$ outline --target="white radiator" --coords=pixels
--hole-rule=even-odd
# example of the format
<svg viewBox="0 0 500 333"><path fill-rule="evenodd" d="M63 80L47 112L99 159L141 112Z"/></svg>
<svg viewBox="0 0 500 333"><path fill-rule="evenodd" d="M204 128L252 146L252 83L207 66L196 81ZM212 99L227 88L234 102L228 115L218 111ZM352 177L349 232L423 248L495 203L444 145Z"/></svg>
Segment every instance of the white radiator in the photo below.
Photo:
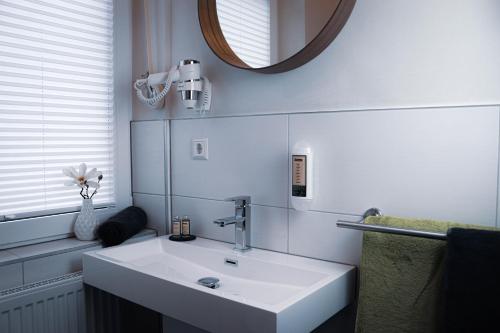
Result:
<svg viewBox="0 0 500 333"><path fill-rule="evenodd" d="M86 333L85 300L81 272L78 272L16 288L0 291L0 333Z"/></svg>

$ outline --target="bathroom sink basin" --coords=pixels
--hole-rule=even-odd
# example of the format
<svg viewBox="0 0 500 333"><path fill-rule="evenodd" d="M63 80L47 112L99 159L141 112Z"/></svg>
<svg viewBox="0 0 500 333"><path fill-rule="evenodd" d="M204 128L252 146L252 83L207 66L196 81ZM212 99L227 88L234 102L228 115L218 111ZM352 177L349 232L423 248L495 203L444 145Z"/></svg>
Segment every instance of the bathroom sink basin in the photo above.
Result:
<svg viewBox="0 0 500 333"><path fill-rule="evenodd" d="M83 257L83 276L86 283L171 317L211 332L309 332L353 301L356 269L351 266L256 249L242 253L233 251L231 244L201 238L188 242L173 242L165 236L143 242L88 252ZM198 283L199 278L213 277L220 280L209 287Z"/></svg>

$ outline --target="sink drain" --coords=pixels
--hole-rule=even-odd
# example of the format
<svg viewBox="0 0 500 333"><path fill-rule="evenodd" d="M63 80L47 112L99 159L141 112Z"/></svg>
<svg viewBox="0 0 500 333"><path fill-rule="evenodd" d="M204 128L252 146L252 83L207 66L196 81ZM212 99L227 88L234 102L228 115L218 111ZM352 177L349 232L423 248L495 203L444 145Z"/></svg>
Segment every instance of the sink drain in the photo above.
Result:
<svg viewBox="0 0 500 333"><path fill-rule="evenodd" d="M218 288L220 286L219 281L219 279L214 277L203 277L205 278L201 278L196 282L201 285L209 288L214 289Z"/></svg>

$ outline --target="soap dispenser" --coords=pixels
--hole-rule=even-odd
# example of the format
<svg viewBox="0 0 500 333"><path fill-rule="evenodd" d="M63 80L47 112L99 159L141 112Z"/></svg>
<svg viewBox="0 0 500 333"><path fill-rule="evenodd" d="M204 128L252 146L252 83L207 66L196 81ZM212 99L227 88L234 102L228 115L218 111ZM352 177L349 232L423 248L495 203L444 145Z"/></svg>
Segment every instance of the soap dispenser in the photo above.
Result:
<svg viewBox="0 0 500 333"><path fill-rule="evenodd" d="M181 221L179 217L180 216L176 216L174 217L173 217L171 225L172 227L171 234L175 236L180 236L181 234Z"/></svg>
<svg viewBox="0 0 500 333"><path fill-rule="evenodd" d="M190 226L191 222L188 216L184 216L181 221L181 232L182 236L190 236Z"/></svg>
<svg viewBox="0 0 500 333"><path fill-rule="evenodd" d="M191 241L196 239L197 236L191 235L191 221L188 216L184 216L181 220L178 215L172 218L172 233L169 237L169 240L179 242Z"/></svg>
<svg viewBox="0 0 500 333"><path fill-rule="evenodd" d="M313 162L313 152L310 146L304 143L298 143L293 147L290 158L291 165L290 168L291 172L290 187L290 199L291 205L294 209L304 211L310 209L313 199L313 173L314 169Z"/></svg>

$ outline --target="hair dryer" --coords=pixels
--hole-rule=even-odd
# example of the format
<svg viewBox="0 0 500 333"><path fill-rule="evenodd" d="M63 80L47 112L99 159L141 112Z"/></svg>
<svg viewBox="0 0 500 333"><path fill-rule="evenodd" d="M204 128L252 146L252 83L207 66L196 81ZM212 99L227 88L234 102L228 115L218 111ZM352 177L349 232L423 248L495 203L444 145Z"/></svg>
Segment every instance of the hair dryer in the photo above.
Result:
<svg viewBox="0 0 500 333"><path fill-rule="evenodd" d="M178 93L179 91L184 105L189 109L195 109L203 112L210 110L211 98L211 83L207 78L200 75L201 70L199 61L190 59L180 61L179 66L174 66L167 72L151 74L146 78L135 81L134 86L138 98L150 107L156 109L162 107L166 96L173 83L176 83Z"/></svg>

